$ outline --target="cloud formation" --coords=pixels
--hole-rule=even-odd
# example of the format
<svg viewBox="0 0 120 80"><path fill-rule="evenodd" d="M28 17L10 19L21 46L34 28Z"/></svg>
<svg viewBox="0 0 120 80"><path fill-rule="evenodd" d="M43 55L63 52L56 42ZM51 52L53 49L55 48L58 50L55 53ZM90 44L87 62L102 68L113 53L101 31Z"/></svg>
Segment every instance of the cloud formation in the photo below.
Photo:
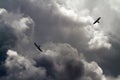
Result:
<svg viewBox="0 0 120 80"><path fill-rule="evenodd" d="M119 52L118 47L116 47L116 44L119 43L119 38L117 33L119 33L118 29L119 15L114 15L119 13L119 7L115 6L114 1L110 0L108 1L102 0L104 1L97 0L90 4L92 0L65 0L67 1L61 0L19 0L13 1L13 0L5 1L3 8L0 8L0 31L3 35L0 34L0 50L3 55L0 54L2 60L0 60L1 64L0 65L0 73L4 67L5 76L0 77L1 80L35 80L33 79L40 80L38 79L45 80L119 80L119 72L117 75L118 77L113 77L114 73L111 72L120 64L116 64L115 67L113 65L111 68L107 67L111 62L111 61L115 59ZM37 51L33 44L34 41L42 45L43 52L41 53L37 52ZM92 24L98 15L102 17L100 24ZM112 39L114 37L110 35L116 35L117 38ZM103 72L107 72L107 70L110 73L106 74Z"/></svg>
<svg viewBox="0 0 120 80"><path fill-rule="evenodd" d="M42 79L51 80L49 79L56 80L78 80L106 80L113 79L113 77L110 78L108 75L108 77L103 74L103 71L95 61L91 62L87 62L83 56L78 54L78 53L75 48L73 48L68 44L64 44L58 43L60 44L51 43L46 45L50 46L49 47L49 53L47 49L43 55L43 53L40 55L35 57L34 59L30 60L29 58L21 56L15 51L11 50L8 50L7 54L8 56L6 60L5 65L7 69L7 74L9 75L2 78L4 80L10 79L9 80L15 79L18 80L23 80ZM72 48L72 50L70 49ZM57 53L57 57L56 55ZM117 79L119 80L119 78ZM71 53L72 52L74 53Z"/></svg>
<svg viewBox="0 0 120 80"><path fill-rule="evenodd" d="M90 38L90 41L88 43L90 49L96 49L105 48L110 49L112 45L109 43L109 39L108 36L105 36L104 32L99 29L100 26L96 24L94 25L96 26L89 26L85 27L86 33L87 31L88 38Z"/></svg>

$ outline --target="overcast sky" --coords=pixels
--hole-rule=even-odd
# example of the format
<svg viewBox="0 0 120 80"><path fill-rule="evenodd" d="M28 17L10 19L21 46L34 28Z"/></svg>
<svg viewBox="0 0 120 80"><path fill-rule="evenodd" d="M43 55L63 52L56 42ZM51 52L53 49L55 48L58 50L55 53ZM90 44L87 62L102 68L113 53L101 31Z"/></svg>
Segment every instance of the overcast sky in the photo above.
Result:
<svg viewBox="0 0 120 80"><path fill-rule="evenodd" d="M120 1L118 0L1 0L0 3L0 80L120 80L120 62L119 64L120 58L120 35L119 37L120 31ZM40 45L43 52L41 52L34 46L34 42ZM101 17L100 23L92 24L98 17Z"/></svg>

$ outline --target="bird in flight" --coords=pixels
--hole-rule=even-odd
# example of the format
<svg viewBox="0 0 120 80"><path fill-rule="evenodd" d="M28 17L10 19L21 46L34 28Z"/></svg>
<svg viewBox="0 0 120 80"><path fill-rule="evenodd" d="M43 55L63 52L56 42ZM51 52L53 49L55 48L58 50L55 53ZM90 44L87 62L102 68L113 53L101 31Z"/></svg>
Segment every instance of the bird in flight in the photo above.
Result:
<svg viewBox="0 0 120 80"><path fill-rule="evenodd" d="M101 18L100 16L98 19L97 17L97 21L96 19L93 24L99 23L99 21Z"/></svg>
<svg viewBox="0 0 120 80"><path fill-rule="evenodd" d="M40 47L40 45L36 45L38 44L34 42L34 44L40 52L44 52L43 51Z"/></svg>

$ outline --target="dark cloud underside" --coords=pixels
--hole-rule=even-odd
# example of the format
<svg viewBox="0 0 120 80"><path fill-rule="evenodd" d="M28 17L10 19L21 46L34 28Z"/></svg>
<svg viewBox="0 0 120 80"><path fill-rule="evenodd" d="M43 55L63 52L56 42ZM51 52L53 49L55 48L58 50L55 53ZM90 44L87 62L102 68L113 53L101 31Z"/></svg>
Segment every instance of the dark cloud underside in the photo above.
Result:
<svg viewBox="0 0 120 80"><path fill-rule="evenodd" d="M2 0L0 3L0 79L3 80L61 80L119 80L120 68L119 70L120 64L119 62L120 58L120 54L119 56L120 50L119 24L120 18L119 14L120 12L118 4L120 4L119 0L113 1L115 0L107 0L109 1L101 0L74 0L76 1L70 0L65 0L67 1L61 0ZM43 52L41 53L37 50L33 43L34 41L41 45ZM102 17L99 24L92 25L92 23L98 16Z"/></svg>

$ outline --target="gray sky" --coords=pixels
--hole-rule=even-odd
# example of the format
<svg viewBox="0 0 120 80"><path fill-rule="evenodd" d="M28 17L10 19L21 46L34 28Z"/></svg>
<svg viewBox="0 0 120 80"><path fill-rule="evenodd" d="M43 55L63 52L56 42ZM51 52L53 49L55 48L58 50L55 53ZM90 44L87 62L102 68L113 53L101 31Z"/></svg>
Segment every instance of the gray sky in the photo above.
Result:
<svg viewBox="0 0 120 80"><path fill-rule="evenodd" d="M0 79L3 80L61 80L119 80L120 68L119 70L120 65L119 62L120 54L119 56L120 48L120 29L119 25L120 19L120 1L118 0L5 0L0 2ZM40 44L44 52L39 52L34 45L33 42ZM100 23L92 24L98 17L101 17Z"/></svg>

